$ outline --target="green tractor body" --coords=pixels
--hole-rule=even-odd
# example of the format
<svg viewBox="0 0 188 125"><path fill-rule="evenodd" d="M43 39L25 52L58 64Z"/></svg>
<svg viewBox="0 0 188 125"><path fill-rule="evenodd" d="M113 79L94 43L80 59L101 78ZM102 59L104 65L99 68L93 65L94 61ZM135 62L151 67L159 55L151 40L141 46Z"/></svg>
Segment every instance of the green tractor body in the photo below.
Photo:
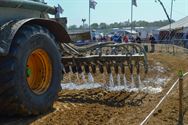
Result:
<svg viewBox="0 0 188 125"><path fill-rule="evenodd" d="M7 0L1 0L0 3L0 17L2 17L0 20L1 31L0 38L0 55L4 56L8 54L10 46L14 37L19 29L23 26L29 23L32 24L40 25L46 27L49 31L53 33L53 35L57 38L59 42L69 42L71 41L69 36L67 32L66 31L66 25L67 21L66 18L59 18L49 19L48 13L49 14L56 15L57 13L56 8L48 6L47 4L38 0Z"/></svg>
<svg viewBox="0 0 188 125"><path fill-rule="evenodd" d="M42 1L38 0L1 0L0 3L0 71L0 104L2 105L0 109L0 115L13 115L17 114L22 115L31 115L43 113L47 111L52 107L53 103L57 97L57 94L60 89L61 74L62 70L61 58L60 49L61 43L65 42L71 42L70 38L66 30L66 18L58 18L50 19L48 14L54 15L58 14L56 8L49 6Z"/></svg>
<svg viewBox="0 0 188 125"><path fill-rule="evenodd" d="M52 108L53 104L57 97L58 92L61 90L61 85L62 76L71 73L79 75L83 73L88 74L91 72L95 74L98 71L103 74L104 72L103 68L106 67L107 74L109 74L113 71L117 74L120 72L125 75L125 66L127 66L131 73L132 79L135 66L138 75L140 71L140 63L142 63L147 73L147 60L146 53L140 45L136 44L115 44L112 42L97 43L83 47L76 47L71 41L90 39L90 34L86 33L74 34L69 35L66 30L66 18L60 18L59 15L58 8L48 6L43 0L0 0L0 106L0 115L13 115L17 114L22 115L34 115L43 113L48 111ZM49 18L48 14L55 15L53 19ZM114 70L111 69L113 66Z"/></svg>
<svg viewBox="0 0 188 125"><path fill-rule="evenodd" d="M55 15L56 13L56 11L54 7L51 7L44 3L40 1L30 0L1 0L0 3L0 16L3 17L0 21L1 25L7 21L12 20L17 20L29 18L46 18L49 16L46 14L51 14Z"/></svg>

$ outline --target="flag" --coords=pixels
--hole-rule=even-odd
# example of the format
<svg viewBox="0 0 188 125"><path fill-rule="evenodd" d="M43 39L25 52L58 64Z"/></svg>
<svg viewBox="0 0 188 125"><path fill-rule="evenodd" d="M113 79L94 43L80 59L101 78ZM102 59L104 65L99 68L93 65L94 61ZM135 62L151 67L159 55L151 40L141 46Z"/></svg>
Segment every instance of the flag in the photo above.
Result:
<svg viewBox="0 0 188 125"><path fill-rule="evenodd" d="M64 9L58 4L57 8L56 6L55 9L56 13L55 16L56 18L60 18L60 16L64 11Z"/></svg>
<svg viewBox="0 0 188 125"><path fill-rule="evenodd" d="M62 6L58 4L57 11L58 13L62 14L64 11L65 10L61 7Z"/></svg>
<svg viewBox="0 0 188 125"><path fill-rule="evenodd" d="M132 0L132 7L133 5L137 7L137 3L136 0Z"/></svg>
<svg viewBox="0 0 188 125"><path fill-rule="evenodd" d="M89 6L90 8L95 9L95 7L97 4L97 2L93 0L89 0Z"/></svg>

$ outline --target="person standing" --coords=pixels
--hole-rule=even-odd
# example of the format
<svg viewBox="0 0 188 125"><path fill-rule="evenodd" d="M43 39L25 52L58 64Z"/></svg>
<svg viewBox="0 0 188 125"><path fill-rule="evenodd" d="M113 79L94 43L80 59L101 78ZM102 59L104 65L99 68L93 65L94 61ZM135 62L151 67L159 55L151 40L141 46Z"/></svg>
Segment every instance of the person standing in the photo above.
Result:
<svg viewBox="0 0 188 125"><path fill-rule="evenodd" d="M136 39L136 42L140 44L141 43L141 39L137 34L135 41Z"/></svg>
<svg viewBox="0 0 188 125"><path fill-rule="evenodd" d="M156 44L155 39L153 36L154 35L150 35L149 40L151 44L151 51L152 53L155 52L155 42Z"/></svg>
<svg viewBox="0 0 188 125"><path fill-rule="evenodd" d="M126 43L128 43L128 36L126 34L123 38L123 41Z"/></svg>

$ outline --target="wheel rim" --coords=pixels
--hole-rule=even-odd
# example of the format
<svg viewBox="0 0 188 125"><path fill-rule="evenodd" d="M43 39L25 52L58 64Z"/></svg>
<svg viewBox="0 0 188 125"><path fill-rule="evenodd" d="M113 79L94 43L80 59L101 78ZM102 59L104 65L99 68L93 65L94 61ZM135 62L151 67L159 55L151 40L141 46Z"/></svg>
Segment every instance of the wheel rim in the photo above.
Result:
<svg viewBox="0 0 188 125"><path fill-rule="evenodd" d="M38 95L42 94L47 91L50 85L52 76L52 65L50 59L48 55L45 51L41 49L36 49L38 50L33 51L29 56L27 63L26 70L27 82L29 86L32 91L33 92Z"/></svg>

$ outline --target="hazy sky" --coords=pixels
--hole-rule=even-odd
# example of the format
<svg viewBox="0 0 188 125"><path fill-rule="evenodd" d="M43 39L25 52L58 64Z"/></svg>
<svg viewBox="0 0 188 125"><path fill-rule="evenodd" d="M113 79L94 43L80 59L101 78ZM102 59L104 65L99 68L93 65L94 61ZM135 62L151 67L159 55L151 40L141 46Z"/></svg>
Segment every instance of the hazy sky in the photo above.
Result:
<svg viewBox="0 0 188 125"><path fill-rule="evenodd" d="M94 0L98 3L95 10L91 9L91 24L96 22L99 23L104 22L108 24L114 22L122 22L126 21L130 19L131 5L131 0ZM64 10L63 16L67 17L68 19L68 25L74 25L72 24L80 25L82 24L81 19L84 18L86 19L86 23L88 23L89 2L89 0L46 0L46 3L47 1L49 5L55 5L60 4ZM161 20L165 20L167 19L165 14L162 8L159 3L156 3L155 0L137 0L137 3L138 7L134 7L134 13L133 20L143 20L150 21ZM188 0L175 0L173 8L173 18L174 20L178 20L186 16L188 16ZM161 0L166 8L170 15L171 0Z"/></svg>

